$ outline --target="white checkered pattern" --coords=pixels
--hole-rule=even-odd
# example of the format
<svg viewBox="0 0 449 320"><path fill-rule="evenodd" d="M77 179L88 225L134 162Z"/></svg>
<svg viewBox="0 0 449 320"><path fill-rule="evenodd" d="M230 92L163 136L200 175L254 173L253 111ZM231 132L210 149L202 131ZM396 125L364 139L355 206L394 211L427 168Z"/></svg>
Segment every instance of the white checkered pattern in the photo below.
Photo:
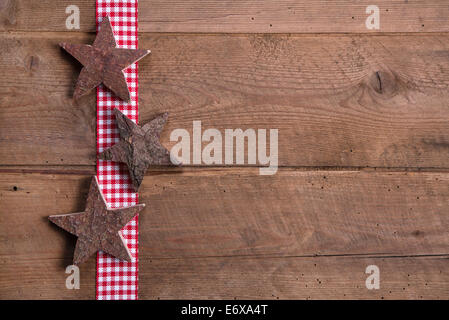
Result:
<svg viewBox="0 0 449 320"><path fill-rule="evenodd" d="M138 218L137 216L123 228L121 232L133 257L131 262L124 262L110 256L100 251L97 257L97 271L96 296L97 300L133 300L138 298ZM138 122L138 95L137 64L134 64L125 70L125 75L131 95L131 102L126 104L102 85L97 88L97 152L99 153L118 142L119 135L112 110L117 107L134 122ZM122 0L118 1L104 0L96 0L96 7L97 29L105 15L109 16L118 47L122 48L137 49L137 6L138 0ZM132 186L126 166L109 161L97 160L97 176L100 187L109 206L113 208L135 205L138 201L138 195L132 191Z"/></svg>

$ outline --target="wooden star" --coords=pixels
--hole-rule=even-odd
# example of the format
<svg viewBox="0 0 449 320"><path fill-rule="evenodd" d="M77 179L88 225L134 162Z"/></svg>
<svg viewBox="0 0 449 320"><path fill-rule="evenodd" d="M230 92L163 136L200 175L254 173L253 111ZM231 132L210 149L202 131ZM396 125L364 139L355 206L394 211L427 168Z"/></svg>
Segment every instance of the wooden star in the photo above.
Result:
<svg viewBox="0 0 449 320"><path fill-rule="evenodd" d="M136 124L124 115L119 109L115 108L113 111L115 115L120 136L120 141L116 144L99 155L99 159L110 160L127 164L134 189L136 193L141 184L146 171L150 165L171 165L170 153L159 141L161 132L168 118L168 112L157 117L148 123L141 127Z"/></svg>
<svg viewBox="0 0 449 320"><path fill-rule="evenodd" d="M134 50L130 49L116 48L116 44L109 18L105 16L100 26L100 29L92 46L88 45L80 44L60 43L60 46L78 60L83 66L77 82L74 94L75 100L84 95L102 83L123 100L130 102L130 94L123 70L151 52L148 50Z"/></svg>
<svg viewBox="0 0 449 320"><path fill-rule="evenodd" d="M99 250L101 250L121 260L131 261L131 255L125 242L122 236L119 232L136 214L144 208L144 204L118 209L109 209L99 188L97 178L94 177L91 183L85 211L83 212L61 215L55 215L49 216L49 220L58 226L78 237L74 254L73 263L77 265L87 260L93 254Z"/></svg>

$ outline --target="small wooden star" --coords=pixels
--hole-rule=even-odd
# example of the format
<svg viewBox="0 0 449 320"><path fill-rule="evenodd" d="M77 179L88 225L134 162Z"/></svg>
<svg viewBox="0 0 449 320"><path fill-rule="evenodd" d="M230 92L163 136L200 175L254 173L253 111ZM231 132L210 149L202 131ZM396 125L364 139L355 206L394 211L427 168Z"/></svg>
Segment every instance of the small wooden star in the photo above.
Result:
<svg viewBox="0 0 449 320"><path fill-rule="evenodd" d="M116 48L116 44L109 18L105 16L100 26L100 29L92 46L88 45L80 44L60 43L60 46L78 60L83 66L77 82L74 94L75 100L84 95L102 83L123 100L130 102L130 94L123 70L151 52L148 50L139 50Z"/></svg>
<svg viewBox="0 0 449 320"><path fill-rule="evenodd" d="M116 144L99 155L99 159L110 160L127 164L134 189L136 193L142 182L146 171L150 165L169 165L173 164L170 159L170 153L159 141L161 132L168 118L168 112L157 117L148 123L141 127L136 124L124 115L119 109L115 108L113 111L115 115L120 136L120 141Z"/></svg>
<svg viewBox="0 0 449 320"><path fill-rule="evenodd" d="M125 208L113 209L109 209L99 188L97 178L94 177L91 183L85 211L84 212L61 215L55 215L49 216L49 220L58 226L78 237L74 254L73 263L77 265L87 260L93 254L99 250L101 250L121 260L131 261L131 255L125 242L122 236L119 232L129 221L143 209L145 205L141 204Z"/></svg>

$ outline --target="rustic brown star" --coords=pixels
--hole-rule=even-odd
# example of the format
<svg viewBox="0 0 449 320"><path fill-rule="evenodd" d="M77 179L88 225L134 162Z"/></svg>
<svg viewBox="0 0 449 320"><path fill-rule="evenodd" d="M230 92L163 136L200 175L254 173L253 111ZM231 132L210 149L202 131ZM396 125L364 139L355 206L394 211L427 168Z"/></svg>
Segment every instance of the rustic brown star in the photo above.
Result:
<svg viewBox="0 0 449 320"><path fill-rule="evenodd" d="M168 118L168 112L157 117L142 127L137 125L116 108L113 111L115 115L120 136L120 141L116 144L99 155L99 159L110 160L127 164L134 189L137 192L147 169L151 165L171 165L170 153L159 141L161 132Z"/></svg>
<svg viewBox="0 0 449 320"><path fill-rule="evenodd" d="M94 177L91 183L85 211L83 212L61 215L55 215L49 216L49 220L58 226L78 237L74 254L73 263L77 265L87 260L96 251L101 250L113 256L122 260L131 261L131 255L123 238L119 231L140 211L144 208L144 204L118 209L109 209L99 188L97 178Z"/></svg>
<svg viewBox="0 0 449 320"><path fill-rule="evenodd" d="M123 70L151 52L148 50L137 50L117 48L109 17L105 16L101 24L100 29L92 46L88 45L80 44L60 43L60 46L68 52L74 57L84 66L79 76L74 93L74 98L77 99L102 83L122 99L129 102L130 100L130 94Z"/></svg>

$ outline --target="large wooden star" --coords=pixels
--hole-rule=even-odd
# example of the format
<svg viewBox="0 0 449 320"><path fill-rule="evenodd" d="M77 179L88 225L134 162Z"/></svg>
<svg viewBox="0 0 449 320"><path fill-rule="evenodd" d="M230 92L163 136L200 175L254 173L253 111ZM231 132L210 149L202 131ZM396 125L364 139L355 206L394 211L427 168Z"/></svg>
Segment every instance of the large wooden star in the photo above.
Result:
<svg viewBox="0 0 449 320"><path fill-rule="evenodd" d="M120 136L120 141L116 144L99 155L99 159L110 160L127 164L134 189L137 192L142 182L146 171L150 165L171 165L170 153L159 141L161 132L168 118L168 112L157 117L148 123L141 127L136 124L124 115L116 107L113 111L115 115Z"/></svg>
<svg viewBox="0 0 449 320"><path fill-rule="evenodd" d="M74 254L73 263L77 265L87 260L91 255L100 250L122 260L131 261L131 255L125 242L122 236L119 232L136 214L144 208L144 204L118 209L109 209L99 188L97 178L94 177L91 183L85 211L84 212L61 215L55 215L49 216L49 220L58 226L78 237Z"/></svg>
<svg viewBox="0 0 449 320"><path fill-rule="evenodd" d="M74 98L77 99L102 83L122 99L129 102L130 100L130 94L123 70L151 52L148 50L134 50L130 49L116 48L116 43L109 19L106 15L101 24L100 29L92 46L88 45L80 44L60 43L61 46L81 63L83 67L79 76L74 93Z"/></svg>

